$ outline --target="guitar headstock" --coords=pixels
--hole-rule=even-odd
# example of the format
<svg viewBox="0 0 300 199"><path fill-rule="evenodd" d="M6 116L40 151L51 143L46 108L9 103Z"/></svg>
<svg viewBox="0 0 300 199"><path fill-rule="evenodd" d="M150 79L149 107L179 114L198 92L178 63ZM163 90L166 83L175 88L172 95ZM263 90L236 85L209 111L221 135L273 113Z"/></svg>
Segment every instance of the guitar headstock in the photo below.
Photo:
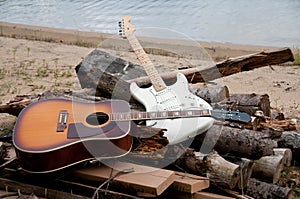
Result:
<svg viewBox="0 0 300 199"><path fill-rule="evenodd" d="M214 118L223 120L232 122L243 123L249 123L247 122L251 121L251 117L248 113L244 112L236 111L227 110L229 111L221 110L212 110L211 113Z"/></svg>
<svg viewBox="0 0 300 199"><path fill-rule="evenodd" d="M130 16L124 16L120 22L119 23L119 33L123 38L127 38L128 35L133 33L135 30L134 26L131 25L130 20Z"/></svg>

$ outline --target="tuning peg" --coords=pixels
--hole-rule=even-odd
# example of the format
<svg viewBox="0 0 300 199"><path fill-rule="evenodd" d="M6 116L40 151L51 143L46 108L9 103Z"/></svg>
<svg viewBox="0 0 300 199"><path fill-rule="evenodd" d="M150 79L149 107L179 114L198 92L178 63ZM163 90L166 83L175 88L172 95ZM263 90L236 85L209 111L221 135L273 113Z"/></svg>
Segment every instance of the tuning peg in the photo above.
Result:
<svg viewBox="0 0 300 199"><path fill-rule="evenodd" d="M121 21L120 20L118 24L121 29L123 25Z"/></svg>

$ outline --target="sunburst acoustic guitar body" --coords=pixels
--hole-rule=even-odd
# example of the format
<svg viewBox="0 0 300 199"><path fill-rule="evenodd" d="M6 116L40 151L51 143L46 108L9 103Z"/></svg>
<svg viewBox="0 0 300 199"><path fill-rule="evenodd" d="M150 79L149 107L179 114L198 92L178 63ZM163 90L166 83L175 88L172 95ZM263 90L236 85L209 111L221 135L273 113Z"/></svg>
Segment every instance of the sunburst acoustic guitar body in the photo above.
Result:
<svg viewBox="0 0 300 199"><path fill-rule="evenodd" d="M52 99L48 100L42 100L31 104L21 112L14 129L13 141L17 154L18 158L23 169L32 172L48 172L57 170L84 161L97 158L113 158L122 156L126 154L130 151L132 143L132 139L129 134L130 128L130 121L111 121L109 115L113 112L129 112L129 106L127 102L116 100L105 101L96 103L84 103L61 99Z"/></svg>

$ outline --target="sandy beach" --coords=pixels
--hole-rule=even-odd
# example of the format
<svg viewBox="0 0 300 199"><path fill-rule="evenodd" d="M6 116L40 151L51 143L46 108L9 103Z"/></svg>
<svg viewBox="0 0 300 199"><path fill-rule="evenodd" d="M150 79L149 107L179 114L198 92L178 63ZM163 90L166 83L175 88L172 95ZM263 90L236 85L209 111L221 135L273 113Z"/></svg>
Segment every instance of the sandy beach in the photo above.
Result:
<svg viewBox="0 0 300 199"><path fill-rule="evenodd" d="M23 94L37 94L42 93L47 90L55 91L70 90L77 90L81 88L75 72L75 66L101 43L106 41L111 35L78 31L28 26L16 24L11 24L0 22L0 29L1 33L0 42L0 102L5 103L16 95ZM229 89L230 93L246 93L269 94L272 108L282 112L288 117L300 119L300 99L299 95L300 83L300 67L291 63L287 63L279 66L269 66L237 74L219 79L215 83L222 85L226 85ZM202 49L206 51L209 58L215 61L220 61L230 57L235 57L249 54L269 49L279 49L275 47L257 46L249 46L227 43L218 43L200 42ZM181 66L186 65L187 61L178 57L166 56L158 54L149 56L159 70L174 70ZM117 55L130 61L138 63L137 59L131 51L125 52L118 50ZM161 46L167 46L170 42L167 40L161 41L154 39ZM188 49L189 47L183 43L178 49ZM150 43L154 40L153 39L144 41Z"/></svg>

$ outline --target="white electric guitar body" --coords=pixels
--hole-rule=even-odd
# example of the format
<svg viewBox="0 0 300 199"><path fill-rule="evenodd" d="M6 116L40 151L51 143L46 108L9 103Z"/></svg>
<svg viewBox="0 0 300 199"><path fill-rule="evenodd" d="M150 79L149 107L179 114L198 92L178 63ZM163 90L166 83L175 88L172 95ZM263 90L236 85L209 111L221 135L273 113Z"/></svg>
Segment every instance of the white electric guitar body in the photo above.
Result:
<svg viewBox="0 0 300 199"><path fill-rule="evenodd" d="M147 88L141 88L135 83L130 84L130 91L134 98L144 105L147 112L162 112L164 115L164 111L181 110L201 110L205 109L212 110L212 107L204 100L190 92L188 82L185 76L181 73L177 73L177 81L171 85L166 85L133 33L135 29L130 23L130 16L125 16L119 24L121 29L120 32L123 37L127 38L140 62L150 79L152 86ZM213 125L214 119L211 117L193 117L191 118L181 118L158 120L150 120L146 121L147 126L151 126L157 128L167 129L167 131L164 135L168 138L170 144L176 144L191 138L208 130Z"/></svg>

